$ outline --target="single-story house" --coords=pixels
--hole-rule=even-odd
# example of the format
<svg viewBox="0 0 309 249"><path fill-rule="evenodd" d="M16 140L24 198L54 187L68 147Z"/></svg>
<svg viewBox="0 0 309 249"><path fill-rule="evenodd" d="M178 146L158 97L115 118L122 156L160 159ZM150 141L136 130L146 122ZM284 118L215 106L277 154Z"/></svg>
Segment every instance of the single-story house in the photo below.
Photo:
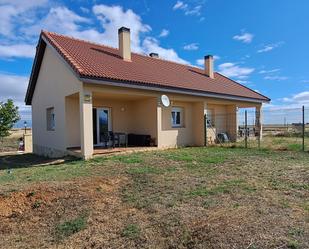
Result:
<svg viewBox="0 0 309 249"><path fill-rule="evenodd" d="M180 64L159 58L158 54L152 52L149 56L131 52L130 39L130 29L123 27L118 30L119 44L119 49L42 30L38 43L29 83L25 99L26 104L32 106L33 152L37 154L52 157L57 157L67 155L71 148L79 148L80 156L86 159L92 157L96 148L108 144L110 138L106 134L121 134L127 134L133 142L146 140L150 138L150 144L159 148L185 146L203 146L207 144L206 133L226 132L232 141L237 138L237 112L238 108L254 107L257 111L257 120L260 121L262 103L271 101L270 99L214 71L213 56L205 56L205 68L203 69L189 65Z"/></svg>

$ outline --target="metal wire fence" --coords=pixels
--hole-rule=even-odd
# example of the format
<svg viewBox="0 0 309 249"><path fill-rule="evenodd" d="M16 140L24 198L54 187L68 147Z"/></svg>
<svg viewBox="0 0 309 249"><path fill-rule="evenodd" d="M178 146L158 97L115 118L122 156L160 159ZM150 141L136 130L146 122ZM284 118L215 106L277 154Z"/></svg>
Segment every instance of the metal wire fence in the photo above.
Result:
<svg viewBox="0 0 309 249"><path fill-rule="evenodd" d="M236 114L234 113L216 113L211 117L206 117L207 123L207 130L206 135L207 143L212 144L218 144L224 146L232 146L248 148L273 149L278 150L305 151L309 151L309 108L301 107L299 108L273 108L265 109L260 113L254 109L239 109Z"/></svg>

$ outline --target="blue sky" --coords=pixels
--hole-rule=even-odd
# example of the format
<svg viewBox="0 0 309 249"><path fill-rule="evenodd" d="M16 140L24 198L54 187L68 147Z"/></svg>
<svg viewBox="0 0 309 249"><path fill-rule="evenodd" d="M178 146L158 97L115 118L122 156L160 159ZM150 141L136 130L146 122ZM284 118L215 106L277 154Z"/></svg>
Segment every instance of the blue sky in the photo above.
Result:
<svg viewBox="0 0 309 249"><path fill-rule="evenodd" d="M23 120L30 120L30 108L24 106L23 101L31 69L35 48L41 28L56 32L117 47L117 30L121 25L131 28L131 37L133 50L140 53L159 52L160 57L179 62L200 66L204 55L211 54L215 56L215 69L245 85L266 95L272 99L271 104L264 107L270 109L296 107L303 105L309 105L309 25L309 0L213 0L153 1L147 0L107 1L61 0L57 1L45 0L0 0L0 102L12 97L20 107Z"/></svg>

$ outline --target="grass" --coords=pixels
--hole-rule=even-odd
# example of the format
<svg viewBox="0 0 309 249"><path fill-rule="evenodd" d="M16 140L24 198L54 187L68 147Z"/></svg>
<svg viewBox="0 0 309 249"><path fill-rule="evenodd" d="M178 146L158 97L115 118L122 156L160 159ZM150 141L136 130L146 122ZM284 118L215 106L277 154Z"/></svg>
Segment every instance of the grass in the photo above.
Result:
<svg viewBox="0 0 309 249"><path fill-rule="evenodd" d="M134 239L138 237L139 237L140 233L140 229L138 225L136 224L127 224L129 225L125 226L122 232L122 236L132 239Z"/></svg>
<svg viewBox="0 0 309 249"><path fill-rule="evenodd" d="M300 136L277 136L279 137L269 135L265 135L261 141L260 144L261 149L275 150L288 151L302 151L302 137ZM250 138L248 141L248 147L251 148L258 148L258 140L255 138ZM305 151L309 151L309 138L307 135L305 138ZM238 142L235 146L240 147L244 147L245 144L244 141L240 141L242 142Z"/></svg>
<svg viewBox="0 0 309 249"><path fill-rule="evenodd" d="M94 158L86 162L80 160L63 162L56 165L38 165L38 161L46 162L44 158L37 158L33 168L30 163L14 168L9 175L7 167L0 171L0 248L46 247L97 248L121 248L124 244L128 248L309 248L309 232L306 225L309 221L308 185L309 173L309 154L295 151L285 151L265 149L254 149L209 147L211 148L186 148L128 154ZM88 215L83 215L84 210L89 210ZM19 163L18 158L14 158L14 163ZM20 229L21 224L28 229ZM20 160L25 160L21 155Z"/></svg>
<svg viewBox="0 0 309 249"><path fill-rule="evenodd" d="M199 196L206 196L222 194L226 194L230 193L234 191L239 191L243 190L248 193L253 192L257 189L247 184L244 180L238 179L234 179L232 180L227 180L216 186L211 188L204 187L200 187L189 192L188 195L192 197Z"/></svg>
<svg viewBox="0 0 309 249"><path fill-rule="evenodd" d="M56 228L56 234L59 239L62 239L70 236L73 234L77 233L82 230L86 228L87 224L87 216L83 215L79 215L81 216L75 218L71 220L66 221L57 225Z"/></svg>

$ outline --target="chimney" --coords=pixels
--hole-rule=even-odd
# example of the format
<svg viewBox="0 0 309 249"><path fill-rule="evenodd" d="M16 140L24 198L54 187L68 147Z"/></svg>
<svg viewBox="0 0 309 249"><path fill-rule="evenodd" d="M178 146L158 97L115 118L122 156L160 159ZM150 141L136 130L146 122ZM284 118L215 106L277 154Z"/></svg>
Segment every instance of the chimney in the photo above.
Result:
<svg viewBox="0 0 309 249"><path fill-rule="evenodd" d="M153 52L149 54L150 57L155 58L159 58L159 54L157 53L153 53Z"/></svg>
<svg viewBox="0 0 309 249"><path fill-rule="evenodd" d="M130 29L125 27L122 27L118 29L119 47L120 56L126 61L131 61L131 55L130 38Z"/></svg>
<svg viewBox="0 0 309 249"><path fill-rule="evenodd" d="M212 55L208 55L204 57L205 69L205 74L209 77L213 79L214 77L214 60Z"/></svg>

